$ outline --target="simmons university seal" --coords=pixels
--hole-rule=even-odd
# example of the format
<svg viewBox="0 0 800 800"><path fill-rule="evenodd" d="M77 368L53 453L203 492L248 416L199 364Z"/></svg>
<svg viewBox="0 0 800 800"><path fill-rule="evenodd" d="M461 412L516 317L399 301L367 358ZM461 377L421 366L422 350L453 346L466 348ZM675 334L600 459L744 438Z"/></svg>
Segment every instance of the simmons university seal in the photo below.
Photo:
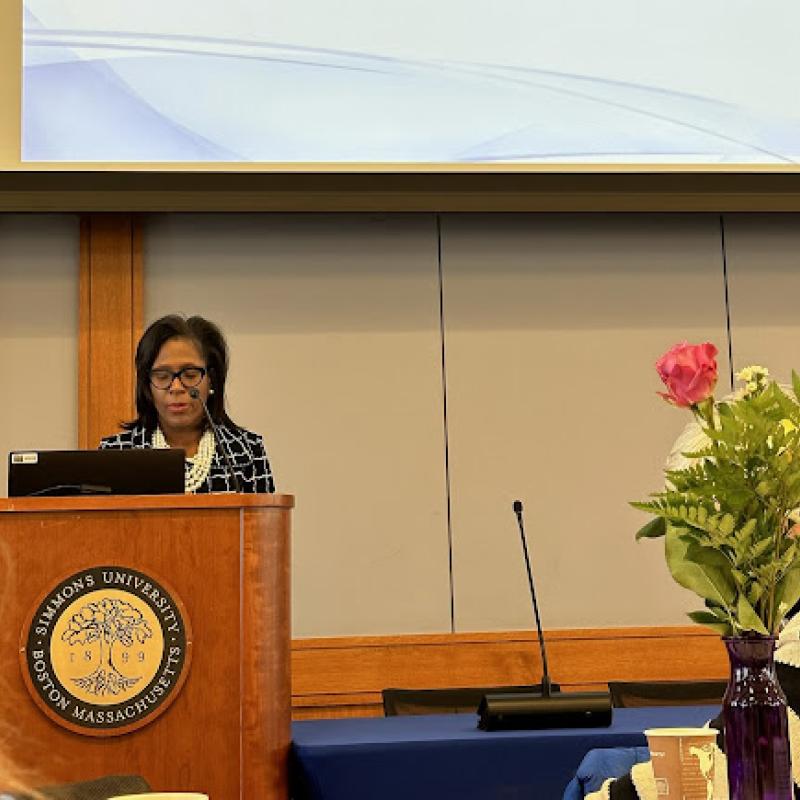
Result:
<svg viewBox="0 0 800 800"><path fill-rule="evenodd" d="M125 734L150 722L165 711L178 694L189 669L191 654L191 629L181 600L161 580L128 567L102 566L82 570L64 579L39 602L22 632L20 653L23 676L34 701L55 722L73 731L92 736Z"/></svg>

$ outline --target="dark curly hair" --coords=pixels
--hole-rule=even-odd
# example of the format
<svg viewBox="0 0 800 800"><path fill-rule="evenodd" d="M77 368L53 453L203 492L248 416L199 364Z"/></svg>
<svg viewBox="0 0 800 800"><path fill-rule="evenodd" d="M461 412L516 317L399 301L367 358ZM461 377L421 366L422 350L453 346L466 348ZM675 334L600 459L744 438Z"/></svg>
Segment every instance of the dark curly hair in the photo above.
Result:
<svg viewBox="0 0 800 800"><path fill-rule="evenodd" d="M136 419L122 423L122 427L129 430L140 425L149 431L154 431L158 424L158 416L152 397L149 373L163 345L169 340L175 338L187 339L197 346L205 361L209 381L215 392L209 396L207 403L210 414L216 424L224 424L238 428L225 411L225 386L228 368L228 348L221 330L215 324L200 316L185 317L174 313L154 321L143 334L138 344L135 357L136 379Z"/></svg>

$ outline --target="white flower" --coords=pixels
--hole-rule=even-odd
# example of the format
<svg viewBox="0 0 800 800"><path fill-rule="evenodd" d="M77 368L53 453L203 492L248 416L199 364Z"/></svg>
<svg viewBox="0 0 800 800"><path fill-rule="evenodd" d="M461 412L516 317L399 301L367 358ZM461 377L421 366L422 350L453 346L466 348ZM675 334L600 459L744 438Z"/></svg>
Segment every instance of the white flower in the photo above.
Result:
<svg viewBox="0 0 800 800"><path fill-rule="evenodd" d="M764 380L769 376L769 372L768 368L755 365L751 365L737 372L735 376L739 381L751 381Z"/></svg>
<svg viewBox="0 0 800 800"><path fill-rule="evenodd" d="M752 365L742 369L736 373L736 379L746 384L744 390L738 390L742 393L742 397L764 389L769 379L769 369L756 365Z"/></svg>

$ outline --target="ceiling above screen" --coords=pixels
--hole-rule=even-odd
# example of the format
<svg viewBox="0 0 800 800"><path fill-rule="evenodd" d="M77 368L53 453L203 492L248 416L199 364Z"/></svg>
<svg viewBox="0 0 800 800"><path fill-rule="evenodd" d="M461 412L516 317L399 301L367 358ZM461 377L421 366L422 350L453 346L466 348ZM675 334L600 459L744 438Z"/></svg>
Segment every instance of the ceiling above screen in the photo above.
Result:
<svg viewBox="0 0 800 800"><path fill-rule="evenodd" d="M96 0L24 0L22 155L23 162L186 162L464 165L518 164L539 165L791 165L800 161L800 67L794 33L800 28L800 5L794 0L776 0L767 6L746 0L654 0L547 0L225 0L140 0L136 4Z"/></svg>

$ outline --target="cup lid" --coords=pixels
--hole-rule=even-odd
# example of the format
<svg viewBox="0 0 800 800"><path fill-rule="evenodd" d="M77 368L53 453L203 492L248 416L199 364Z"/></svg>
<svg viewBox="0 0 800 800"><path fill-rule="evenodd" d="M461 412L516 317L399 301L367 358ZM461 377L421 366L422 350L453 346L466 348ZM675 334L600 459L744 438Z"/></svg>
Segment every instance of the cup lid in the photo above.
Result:
<svg viewBox="0 0 800 800"><path fill-rule="evenodd" d="M716 738L718 732L716 729L708 727L667 727L663 728L652 728L644 730L645 736L651 737L684 736L682 737L695 736Z"/></svg>
<svg viewBox="0 0 800 800"><path fill-rule="evenodd" d="M208 800L208 795L194 792L148 792L131 795L122 795L109 798L109 800L149 800L178 800Z"/></svg>

